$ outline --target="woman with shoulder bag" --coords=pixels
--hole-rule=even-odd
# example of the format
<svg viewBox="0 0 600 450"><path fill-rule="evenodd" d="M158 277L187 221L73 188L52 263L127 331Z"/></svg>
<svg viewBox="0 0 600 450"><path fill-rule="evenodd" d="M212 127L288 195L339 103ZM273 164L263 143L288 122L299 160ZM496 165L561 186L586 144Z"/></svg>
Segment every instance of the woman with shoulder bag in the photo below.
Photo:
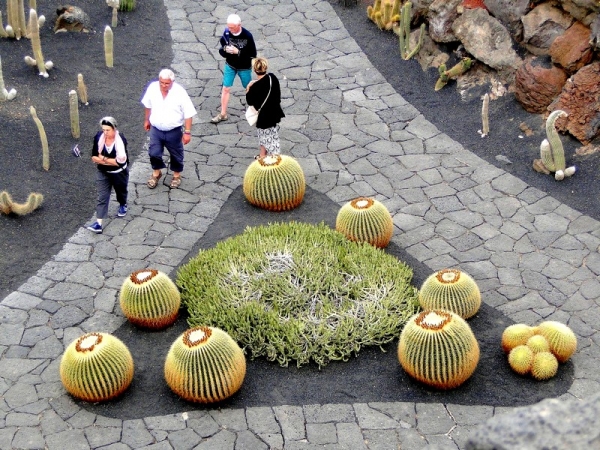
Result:
<svg viewBox="0 0 600 450"><path fill-rule="evenodd" d="M258 118L256 123L260 152L255 158L266 156L268 154L280 154L279 124L281 120L285 115L282 110L281 105L281 93L279 81L275 75L271 73L267 73L268 67L268 61L263 57L258 57L252 60L252 68L258 78L250 82L247 88L246 99L248 105L254 107L258 112Z"/></svg>

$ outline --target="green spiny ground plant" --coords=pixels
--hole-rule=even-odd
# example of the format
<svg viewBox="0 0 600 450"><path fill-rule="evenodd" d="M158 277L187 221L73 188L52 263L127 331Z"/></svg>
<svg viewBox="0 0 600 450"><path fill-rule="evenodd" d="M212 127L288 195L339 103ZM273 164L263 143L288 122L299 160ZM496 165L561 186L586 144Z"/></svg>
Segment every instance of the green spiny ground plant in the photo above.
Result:
<svg viewBox="0 0 600 450"><path fill-rule="evenodd" d="M410 29L411 21L411 13L412 3L409 0L402 5L400 16L400 20L397 26L394 26L393 30L399 36L399 46L401 57L405 60L409 60L420 51L422 45L426 27L424 23L420 26L419 34L415 46L411 49L411 33Z"/></svg>
<svg viewBox="0 0 600 450"><path fill-rule="evenodd" d="M481 296L480 291L476 283L472 277L466 273L455 269L443 269L429 276L424 282L419 292L419 301L422 308L426 310L441 309L447 310L455 313L465 319L472 317L477 313L481 305Z"/></svg>
<svg viewBox="0 0 600 450"><path fill-rule="evenodd" d="M533 165L534 170L546 174L554 173L555 180L559 181L571 176L576 172L576 166L566 167L564 148L555 127L555 123L558 118L568 116L567 112L560 110L554 110L548 117L546 121L546 132L547 138L543 140L540 146L540 154L541 158L534 160Z"/></svg>
<svg viewBox="0 0 600 450"><path fill-rule="evenodd" d="M465 320L452 312L441 310L429 310L416 314L408 321L401 334L398 349L398 359L404 370L413 378L427 385L443 390L456 388L466 381L474 372L479 361L480 354L479 345L470 327Z"/></svg>
<svg viewBox="0 0 600 450"><path fill-rule="evenodd" d="M253 357L263 356L284 366L294 360L301 366L313 361L321 367L334 360L347 360L364 346L385 344L396 338L405 322L418 308L416 289L411 285L412 271L407 265L371 245L355 243L323 224L282 223L249 228L242 234L218 243L213 249L203 250L179 270L177 280L183 303L189 313L189 326L206 325L219 327L228 333Z"/></svg>
<svg viewBox="0 0 600 450"><path fill-rule="evenodd" d="M255 160L246 170L243 181L243 191L246 198L252 205L271 211L287 211L295 208L302 203L306 187L304 175L301 167L295 159L286 155L268 155Z"/></svg>
<svg viewBox="0 0 600 450"><path fill-rule="evenodd" d="M136 0L120 0L119 5L119 10L128 12L134 10L136 5Z"/></svg>
<svg viewBox="0 0 600 450"><path fill-rule="evenodd" d="M162 329L174 323L177 318L181 302L180 293L175 284L166 274L155 269L143 269L134 272L123 281L119 296L121 309L129 321L139 326L152 329Z"/></svg>
<svg viewBox="0 0 600 450"><path fill-rule="evenodd" d="M107 333L94 333L86 334L75 340L66 348L60 363L60 378L66 390L75 397L88 402L97 402L110 400L118 396L128 388L133 378L134 372L134 364L132 356L125 344L117 338Z"/></svg>
<svg viewBox="0 0 600 450"><path fill-rule="evenodd" d="M0 212L6 215L13 214L21 216L30 213L42 205L43 200L43 195L39 193L30 193L26 202L24 203L15 203L7 191L2 191L0 194Z"/></svg>
<svg viewBox="0 0 600 450"><path fill-rule="evenodd" d="M471 58L465 57L459 62L451 68L447 69L446 65L442 64L438 67L439 77L435 85L434 90L438 91L444 87L451 79L454 79L468 71L471 67L473 62Z"/></svg>
<svg viewBox="0 0 600 450"><path fill-rule="evenodd" d="M345 235L348 239L358 242L366 242L376 247L381 248L386 247L389 243L393 234L393 220L387 208L380 202L371 198L360 197L349 202L342 206L338 213L336 220L336 230Z"/></svg>
<svg viewBox="0 0 600 450"><path fill-rule="evenodd" d="M221 401L231 396L240 389L246 374L246 361L243 351L239 346L227 333L220 329L206 326L201 326L189 329L179 336L171 346L165 361L164 371L165 379L172 391L186 400L201 403L212 403Z"/></svg>

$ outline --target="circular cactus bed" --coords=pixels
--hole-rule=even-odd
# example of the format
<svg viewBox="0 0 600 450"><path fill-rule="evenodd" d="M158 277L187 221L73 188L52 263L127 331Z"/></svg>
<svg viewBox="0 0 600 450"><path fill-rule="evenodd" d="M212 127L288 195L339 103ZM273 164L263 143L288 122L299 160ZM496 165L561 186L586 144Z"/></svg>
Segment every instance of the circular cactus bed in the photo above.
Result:
<svg viewBox="0 0 600 450"><path fill-rule="evenodd" d="M202 251L178 272L177 283L181 291L182 303L188 308L190 326L206 325L218 327L226 331L253 357L261 356L285 366L293 359L299 367L312 361L322 367L332 360L346 360L364 346L385 344L398 337L403 325L418 310L417 289L411 285L412 271L410 267L371 245L352 242L325 225L290 223L249 228L242 234L218 243L215 248Z"/></svg>

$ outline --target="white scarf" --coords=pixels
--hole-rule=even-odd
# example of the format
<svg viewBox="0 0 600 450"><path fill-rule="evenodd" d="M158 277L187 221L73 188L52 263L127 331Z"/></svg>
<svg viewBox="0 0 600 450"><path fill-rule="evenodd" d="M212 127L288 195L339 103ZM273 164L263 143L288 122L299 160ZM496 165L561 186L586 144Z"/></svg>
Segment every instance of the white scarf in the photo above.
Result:
<svg viewBox="0 0 600 450"><path fill-rule="evenodd" d="M116 151L116 160L119 164L123 164L127 161L127 157L124 144L122 139L119 134L118 130L115 130L115 138L114 143ZM105 134L102 132L98 141L98 145L99 153L102 152L105 146Z"/></svg>

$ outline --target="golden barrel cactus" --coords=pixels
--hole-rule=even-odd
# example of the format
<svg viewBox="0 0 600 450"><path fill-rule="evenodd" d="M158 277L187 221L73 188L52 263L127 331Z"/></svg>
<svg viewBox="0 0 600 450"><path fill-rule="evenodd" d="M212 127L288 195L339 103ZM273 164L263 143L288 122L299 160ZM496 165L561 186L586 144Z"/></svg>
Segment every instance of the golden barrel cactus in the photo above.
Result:
<svg viewBox="0 0 600 450"><path fill-rule="evenodd" d="M242 385L246 371L246 361L243 352L236 342L224 331L218 328L204 326L200 326L186 330L172 345L168 353L165 363L164 371L166 382L175 393L186 400L201 403L211 403L223 400L234 394Z"/></svg>
<svg viewBox="0 0 600 450"><path fill-rule="evenodd" d="M86 334L72 342L66 349L60 362L60 378L67 391L75 397L88 402L97 402L109 400L118 396L128 388L133 378L134 372L134 364L132 356L125 344L117 338L107 333L94 333Z"/></svg>
<svg viewBox="0 0 600 450"><path fill-rule="evenodd" d="M550 352L539 352L534 354L533 360L531 368L531 375L537 380L546 380L551 378L555 376L557 372L558 368L558 361L556 357Z"/></svg>
<svg viewBox="0 0 600 450"><path fill-rule="evenodd" d="M468 379L474 372L479 361L480 353L479 345L470 327L465 320L452 312L441 310L428 310L415 315L406 324L401 334L398 349L398 358L402 367L411 377L430 386L441 389L449 389L456 388Z"/></svg>
<svg viewBox="0 0 600 450"><path fill-rule="evenodd" d="M152 329L162 329L174 323L177 318L181 302L179 291L174 283L166 274L154 269L143 269L132 273L123 283L120 292L120 305L123 312L130 322L139 326Z"/></svg>
<svg viewBox="0 0 600 450"><path fill-rule="evenodd" d="M529 374L533 361L535 355L531 348L526 345L518 345L511 350L510 351L508 357L508 361L511 368L520 375L524 375Z"/></svg>
<svg viewBox="0 0 600 450"><path fill-rule="evenodd" d="M537 334L544 336L549 343L550 351L555 355L559 362L564 363L575 353L577 346L577 339L575 334L568 326L556 321L544 321L535 328Z"/></svg>
<svg viewBox="0 0 600 450"><path fill-rule="evenodd" d="M286 155L267 155L256 160L247 168L243 182L243 189L246 199L255 206L272 211L284 211L294 209L302 203L306 187L304 175L301 167L295 159Z"/></svg>
<svg viewBox="0 0 600 450"><path fill-rule="evenodd" d="M469 318L476 314L481 305L481 296L480 291L475 281L467 273L454 269L443 269L429 276L424 282L419 292L419 301L422 308L426 310L433 309L441 309L453 312L465 319Z"/></svg>
<svg viewBox="0 0 600 450"><path fill-rule="evenodd" d="M514 324L507 327L504 331L502 335L502 340L501 344L504 352L509 353L516 347L521 345L525 345L528 341L535 333L535 329L525 324Z"/></svg>
<svg viewBox="0 0 600 450"><path fill-rule="evenodd" d="M336 230L346 236L349 240L357 242L366 242L378 248L385 248L389 243L393 233L393 220L387 208L380 202L371 198L361 197L353 200L342 206L338 213L336 220Z"/></svg>

